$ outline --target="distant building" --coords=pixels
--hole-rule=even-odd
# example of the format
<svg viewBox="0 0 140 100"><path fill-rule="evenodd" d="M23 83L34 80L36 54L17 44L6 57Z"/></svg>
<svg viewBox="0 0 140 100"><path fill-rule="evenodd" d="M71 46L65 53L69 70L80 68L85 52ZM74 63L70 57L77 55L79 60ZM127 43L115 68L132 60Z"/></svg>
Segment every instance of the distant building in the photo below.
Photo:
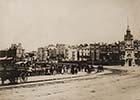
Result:
<svg viewBox="0 0 140 100"><path fill-rule="evenodd" d="M75 46L70 46L68 49L68 58L67 56L68 59L66 60L71 61L78 61L78 59L77 55L78 57L77 52L77 47Z"/></svg>
<svg viewBox="0 0 140 100"><path fill-rule="evenodd" d="M56 50L57 60L60 61L65 61L67 59L68 53L68 49L65 44L56 44Z"/></svg>
<svg viewBox="0 0 140 100"><path fill-rule="evenodd" d="M12 44L10 48L5 50L1 50L0 53L0 57L5 57L9 58L10 57L17 61L22 60L20 59L24 59L25 55L24 52L25 50L23 48L21 43L17 43L19 44Z"/></svg>
<svg viewBox="0 0 140 100"><path fill-rule="evenodd" d="M13 57L20 58L24 57L24 52L25 50L23 48L21 43L17 43L19 44L12 44L8 51L8 56L12 56L13 54ZM15 54L15 55L14 56L14 54Z"/></svg>
<svg viewBox="0 0 140 100"><path fill-rule="evenodd" d="M140 40L134 40L134 44L135 52L135 58L136 64L140 65Z"/></svg>
<svg viewBox="0 0 140 100"><path fill-rule="evenodd" d="M4 50L0 50L0 58L7 57L7 55L8 49Z"/></svg>
<svg viewBox="0 0 140 100"><path fill-rule="evenodd" d="M39 47L41 48L38 48L37 56L37 60L40 61L47 61L48 53L47 48Z"/></svg>
<svg viewBox="0 0 140 100"><path fill-rule="evenodd" d="M55 45L48 45L47 47L48 57L47 58L48 62L57 62L57 49Z"/></svg>
<svg viewBox="0 0 140 100"><path fill-rule="evenodd" d="M80 44L82 45L79 45L78 50L78 60L81 61L89 61L90 57L90 46L89 48L88 44L83 44L85 45Z"/></svg>
<svg viewBox="0 0 140 100"><path fill-rule="evenodd" d="M119 47L120 53L119 52L120 55L120 60L124 60L125 52L125 41L119 41L118 45L119 43Z"/></svg>
<svg viewBox="0 0 140 100"><path fill-rule="evenodd" d="M95 44L90 44L89 47L90 53L89 51L90 57L89 55L91 63L92 64L97 64L101 62L101 51L100 47L101 47L100 43L93 43Z"/></svg>

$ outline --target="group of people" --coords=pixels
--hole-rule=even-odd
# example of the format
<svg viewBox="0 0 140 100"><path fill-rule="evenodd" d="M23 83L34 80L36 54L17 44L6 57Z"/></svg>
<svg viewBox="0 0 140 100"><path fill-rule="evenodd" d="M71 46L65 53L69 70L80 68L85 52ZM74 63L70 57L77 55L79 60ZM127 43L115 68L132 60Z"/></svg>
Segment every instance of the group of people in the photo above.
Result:
<svg viewBox="0 0 140 100"><path fill-rule="evenodd" d="M73 74L77 74L78 72L78 65L76 64L50 64L49 67L47 67L45 71L46 71L46 74L51 74L49 75L58 74L63 74L67 73L71 74L69 73Z"/></svg>
<svg viewBox="0 0 140 100"><path fill-rule="evenodd" d="M98 65L98 67L92 66L94 65L86 64L80 64L66 63L56 63L58 64L51 63L53 64L48 64L44 66L38 66L38 67L36 66L30 71L31 75L49 75L62 74L66 74L64 73L69 74L76 74L81 71L84 72L91 73L93 71L100 72L104 71L104 69L102 65Z"/></svg>

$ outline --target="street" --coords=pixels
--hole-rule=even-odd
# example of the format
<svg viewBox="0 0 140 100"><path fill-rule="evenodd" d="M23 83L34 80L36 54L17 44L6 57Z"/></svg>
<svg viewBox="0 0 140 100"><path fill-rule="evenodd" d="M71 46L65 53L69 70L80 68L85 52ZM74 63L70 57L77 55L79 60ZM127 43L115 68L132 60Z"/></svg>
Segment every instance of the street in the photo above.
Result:
<svg viewBox="0 0 140 100"><path fill-rule="evenodd" d="M118 69L123 69L127 70L127 73L112 73L108 71L103 72L96 74L84 75L86 76L68 79L58 80L61 82L53 82L49 84L46 82L42 83L44 84L32 85L22 87L5 89L0 90L0 100L140 100L140 94L139 96L140 90L140 68L138 67L127 67L121 68L123 67L118 67Z"/></svg>

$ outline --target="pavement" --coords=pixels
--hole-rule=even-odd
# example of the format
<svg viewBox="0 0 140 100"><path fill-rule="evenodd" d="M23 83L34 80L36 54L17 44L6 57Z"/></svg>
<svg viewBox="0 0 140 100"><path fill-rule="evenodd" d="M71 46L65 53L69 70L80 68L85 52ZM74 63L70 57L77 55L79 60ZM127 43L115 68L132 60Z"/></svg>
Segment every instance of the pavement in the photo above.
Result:
<svg viewBox="0 0 140 100"><path fill-rule="evenodd" d="M106 73L110 73L110 71L105 70L105 71L100 73L96 73L95 71L89 74L85 72L78 72L78 73L73 75L71 74L60 74L52 75L48 75L34 76L28 77L28 81L24 83L21 83L13 85L8 85L0 86L0 90L5 89L14 88L25 87L30 86L34 86L40 84L44 84L46 81L47 84L58 83L62 81L63 80L69 79L73 79L92 75L98 76L96 75L101 75Z"/></svg>

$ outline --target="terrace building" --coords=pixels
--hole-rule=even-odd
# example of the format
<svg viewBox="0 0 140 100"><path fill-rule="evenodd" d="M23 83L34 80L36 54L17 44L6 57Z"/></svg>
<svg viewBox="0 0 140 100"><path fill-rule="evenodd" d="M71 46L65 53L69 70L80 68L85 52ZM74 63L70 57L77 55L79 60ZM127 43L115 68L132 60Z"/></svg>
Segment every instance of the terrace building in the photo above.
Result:
<svg viewBox="0 0 140 100"><path fill-rule="evenodd" d="M85 45L80 44L82 45L79 45L77 53L78 53L78 60L81 61L89 61L90 59L90 46L89 48L88 44L83 44Z"/></svg>
<svg viewBox="0 0 140 100"><path fill-rule="evenodd" d="M78 61L78 58L77 55L78 57L77 52L77 47L75 46L69 46L68 49L68 59L66 60L71 61Z"/></svg>
<svg viewBox="0 0 140 100"><path fill-rule="evenodd" d="M38 48L37 56L37 60L40 61L47 61L47 59L48 53L46 48L42 47Z"/></svg>
<svg viewBox="0 0 140 100"><path fill-rule="evenodd" d="M56 50L57 60L60 61L65 61L68 57L68 49L66 45L64 44L56 44Z"/></svg>
<svg viewBox="0 0 140 100"><path fill-rule="evenodd" d="M52 44L47 46L48 57L47 58L48 62L57 62L57 49L55 45Z"/></svg>
<svg viewBox="0 0 140 100"><path fill-rule="evenodd" d="M11 58L15 60L16 61L18 61L24 59L25 55L24 52L25 50L23 48L21 43L17 43L19 44L12 44L10 48L5 50L1 50L0 53L0 57Z"/></svg>
<svg viewBox="0 0 140 100"><path fill-rule="evenodd" d="M140 65L140 40L134 40L134 44L135 52L135 58L136 64Z"/></svg>

